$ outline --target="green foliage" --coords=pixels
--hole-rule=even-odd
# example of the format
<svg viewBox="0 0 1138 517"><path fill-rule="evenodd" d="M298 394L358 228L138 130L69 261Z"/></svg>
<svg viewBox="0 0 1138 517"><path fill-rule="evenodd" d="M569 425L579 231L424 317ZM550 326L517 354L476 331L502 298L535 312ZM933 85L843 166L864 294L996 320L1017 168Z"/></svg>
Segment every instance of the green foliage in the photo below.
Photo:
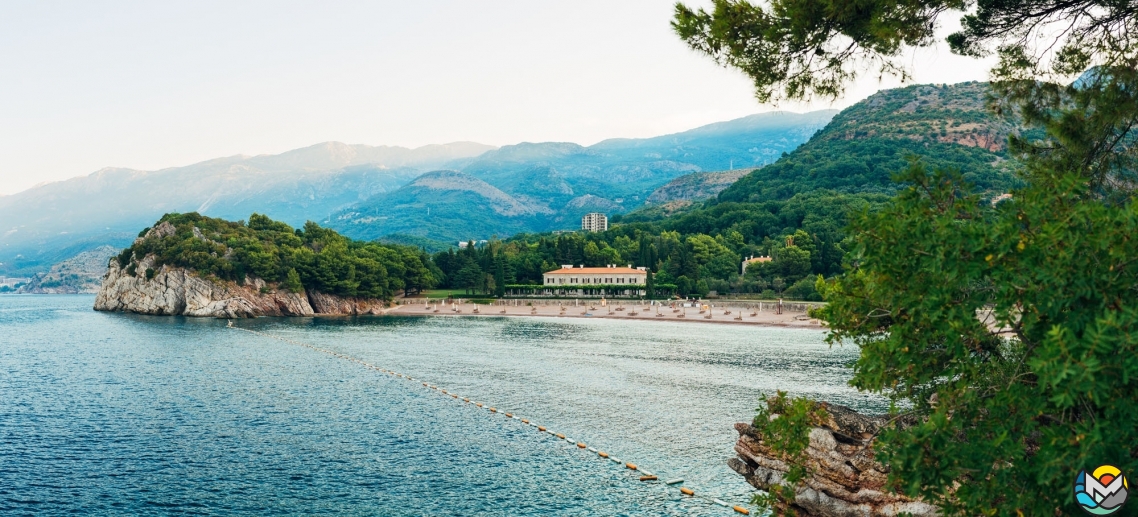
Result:
<svg viewBox="0 0 1138 517"><path fill-rule="evenodd" d="M980 202L958 175L942 172L927 174L918 166L907 173L914 185L883 210L857 220L856 269L824 288L830 305L821 312L832 327L831 343L855 343L862 349L851 383L861 389L883 392L911 407L922 419L912 428L890 430L879 437L880 457L892 467L891 480L897 489L940 505L949 514L973 514L979 508L999 514L1052 515L1056 509L1076 513L1070 494L1071 478L1081 469L1109 463L1131 473L1138 469L1138 450L1132 441L1138 427L1138 307L1132 300L1138 272L1133 266L1138 247L1132 236L1138 229L1138 203L1107 204L1091 194L1087 180L1079 174L1042 168L1033 170L1032 184L995 208Z"/></svg>
<svg viewBox="0 0 1138 517"><path fill-rule="evenodd" d="M846 84L868 69L879 75L888 74L907 79L906 50L932 45L941 14L965 11L961 30L946 38L954 53L979 57L997 50L1001 61L992 74L1000 80L1034 78L1047 72L1053 76L1075 75L1093 64L1134 66L1135 50L1130 36L1138 32L1137 9L1131 1L1095 0L1016 0L968 2L961 0L881 0L862 2L835 0L773 0L761 3L744 0L714 0L711 11L677 4L672 28L694 49L708 55L721 64L738 69L752 78L759 101L840 97Z"/></svg>
<svg viewBox="0 0 1138 517"><path fill-rule="evenodd" d="M848 215L872 209L889 198L879 194L837 194L826 190L799 194L782 201L716 203L664 220L626 223L600 233L568 233L557 235L517 235L507 240L437 253L432 258L442 274L442 286L486 293L482 279L487 273L497 276L497 263L501 261L506 284L542 284L543 273L567 264L601 267L607 264L642 266L658 275L653 296L682 295L706 295L714 282L717 292L760 293L778 277L788 285L819 275L830 276L840 271ZM751 256L773 255L775 261L750 268L746 277L740 275L742 259ZM809 288L794 291L809 300L817 297ZM785 244L788 236L795 236L795 246L788 249Z"/></svg>
<svg viewBox="0 0 1138 517"><path fill-rule="evenodd" d="M858 69L867 59L878 66L882 72L903 75L903 68L893 60L906 46L926 46L932 42L935 26L928 22L944 8L963 9L965 5L961 0L942 2L878 2L852 3L839 0L772 0L767 7L736 0L716 0L712 11L694 10L677 3L673 28L690 46L711 56L720 63L737 68L753 78L760 103L787 97L795 99L807 98L813 94L836 98L843 90L845 83L857 76ZM841 36L854 44L840 45L826 43Z"/></svg>
<svg viewBox="0 0 1138 517"><path fill-rule="evenodd" d="M890 466L889 487L939 505L947 515L1053 515L1078 513L1071 494L1072 477L1081 470L1109 462L1129 473L1138 468L1138 450L1132 442L1138 420L1138 306L1134 302L1138 201L1134 196L1138 148L1138 6L1133 1L1076 0L938 1L915 3L881 0L853 3L828 0L776 0L761 6L742 0L715 0L712 12L677 5L675 29L691 46L753 77L759 98L837 96L864 66L905 77L898 61L905 48L930 44L940 13L965 10L961 31L947 38L953 52L976 57L996 50L1001 60L994 70L996 111L1044 129L1039 134L1008 132L1012 157L1022 161L1025 183L1012 189L1013 198L992 206L975 188L989 188L965 167L933 164L933 174L917 163L900 178L911 185L880 211L864 214L855 221L848 272L831 283L815 282L830 305L818 312L830 322L832 343L854 343L862 350L851 383L860 389L888 394L907 412L912 425L888 428L877 437L877 457ZM721 194L721 199L746 199L738 194L778 193L777 170ZM959 120L924 128L938 140L951 135ZM772 440L797 438L807 423L773 431ZM1043 80L1070 77L1091 68L1070 87Z"/></svg>
<svg viewBox="0 0 1138 517"><path fill-rule="evenodd" d="M429 257L422 251L409 247L382 245L377 243L353 241L309 221L301 230L253 213L248 223L227 221L189 213L164 215L154 227L169 223L174 229L173 235L144 237L117 257L120 265L127 261L127 273L133 275L138 260L147 255L155 255L155 266L168 265L192 269L202 274L242 283L249 274L275 283L293 292L309 289L337 295L389 299L399 290L428 288L435 283L435 277L429 266ZM147 271L148 279L153 277L152 271Z"/></svg>
<svg viewBox="0 0 1138 517"><path fill-rule="evenodd" d="M303 284L299 275L295 268L289 268L284 279L281 284L282 287L293 293L298 293L303 290Z"/></svg>

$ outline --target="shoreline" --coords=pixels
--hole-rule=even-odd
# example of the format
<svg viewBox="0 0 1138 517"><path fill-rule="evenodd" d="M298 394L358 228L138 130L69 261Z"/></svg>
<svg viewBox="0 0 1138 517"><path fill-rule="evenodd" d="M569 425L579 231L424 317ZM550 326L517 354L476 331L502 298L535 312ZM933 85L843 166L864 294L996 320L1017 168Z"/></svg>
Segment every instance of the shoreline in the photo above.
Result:
<svg viewBox="0 0 1138 517"><path fill-rule="evenodd" d="M810 317L803 312L785 312L777 315L769 309L752 315L753 311L732 307L710 309L711 318L706 318L707 314L699 314L697 309L689 309L685 317L681 318L669 308L661 307L659 318L654 308L644 311L645 306L625 306L623 311L608 312L609 307L593 306L594 310L587 306L566 306L564 313L559 306L525 306L462 304L458 306L460 312L456 312L450 305L441 303L437 305L407 304L398 305L384 311L384 315L397 316L460 317L533 317L583 319L605 319L631 321L669 322L812 329L826 330L825 323ZM735 319L742 309L742 320ZM636 315L631 315L633 308L638 309ZM724 310L730 310L731 314L724 314ZM476 307L479 312L473 312Z"/></svg>

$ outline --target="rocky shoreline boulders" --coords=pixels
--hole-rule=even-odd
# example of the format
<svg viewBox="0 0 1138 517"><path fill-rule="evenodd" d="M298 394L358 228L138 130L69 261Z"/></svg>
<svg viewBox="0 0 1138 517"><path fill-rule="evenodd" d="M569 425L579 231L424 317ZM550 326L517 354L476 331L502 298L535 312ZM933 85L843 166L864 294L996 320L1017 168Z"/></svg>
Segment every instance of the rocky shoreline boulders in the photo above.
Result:
<svg viewBox="0 0 1138 517"><path fill-rule="evenodd" d="M800 517L843 517L912 515L918 517L939 515L938 507L885 490L888 468L875 460L871 443L888 418L884 416L865 416L840 405L826 404L827 421L811 429L809 436L809 445L803 453L805 465L809 473L796 489L794 501L781 508L775 508L777 516L792 510ZM790 467L783 455L772 450L749 423L737 423L735 427L740 436L734 448L738 456L727 461L729 466L744 477L748 483L760 490L769 491L771 487L782 484Z"/></svg>

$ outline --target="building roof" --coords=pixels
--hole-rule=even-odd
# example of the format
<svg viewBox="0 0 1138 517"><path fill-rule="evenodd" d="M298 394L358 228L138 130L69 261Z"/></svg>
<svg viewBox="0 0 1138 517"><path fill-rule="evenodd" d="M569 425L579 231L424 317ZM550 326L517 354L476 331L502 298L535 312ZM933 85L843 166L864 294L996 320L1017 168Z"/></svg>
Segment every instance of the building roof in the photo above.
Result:
<svg viewBox="0 0 1138 517"><path fill-rule="evenodd" d="M744 260L745 263L768 262L772 261L772 258L769 256L762 256L760 257L755 257L748 259Z"/></svg>
<svg viewBox="0 0 1138 517"><path fill-rule="evenodd" d="M563 268L546 272L547 275L600 275L623 274L646 274L646 270L624 267L575 267L573 268Z"/></svg>

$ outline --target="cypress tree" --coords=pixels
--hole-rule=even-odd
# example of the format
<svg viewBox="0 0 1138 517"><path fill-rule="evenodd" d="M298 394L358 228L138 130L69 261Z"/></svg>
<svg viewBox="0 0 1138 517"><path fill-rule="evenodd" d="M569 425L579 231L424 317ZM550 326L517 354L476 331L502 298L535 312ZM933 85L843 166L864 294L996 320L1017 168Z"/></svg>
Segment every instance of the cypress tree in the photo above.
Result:
<svg viewBox="0 0 1138 517"><path fill-rule="evenodd" d="M501 298L505 296L505 281L504 258L498 257L496 261L496 267L494 276L495 284L495 296Z"/></svg>

